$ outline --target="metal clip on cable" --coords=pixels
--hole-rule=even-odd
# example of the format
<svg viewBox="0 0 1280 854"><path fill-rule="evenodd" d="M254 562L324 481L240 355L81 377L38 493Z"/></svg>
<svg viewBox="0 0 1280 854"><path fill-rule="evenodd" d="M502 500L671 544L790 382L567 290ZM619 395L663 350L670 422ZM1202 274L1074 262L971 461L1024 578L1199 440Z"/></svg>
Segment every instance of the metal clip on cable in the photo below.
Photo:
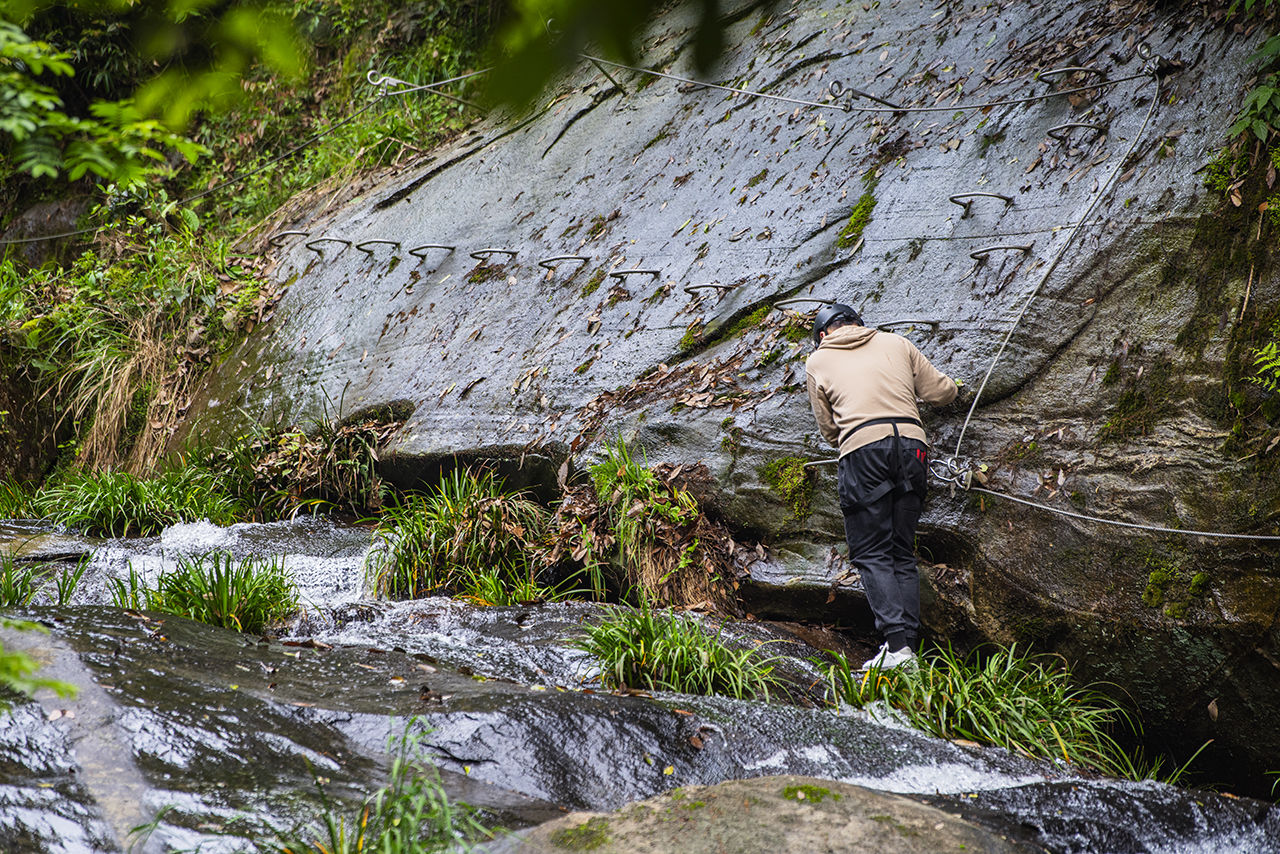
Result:
<svg viewBox="0 0 1280 854"><path fill-rule="evenodd" d="M559 262L572 261L578 262L580 266L586 264L591 260L589 256L571 255L561 255L539 260L538 265L550 271L554 270Z"/></svg>
<svg viewBox="0 0 1280 854"><path fill-rule="evenodd" d="M994 245L980 248L970 253L970 257L981 263L987 255L993 252L1003 250L1013 250L1025 253L1029 252L1034 246L1034 242L1023 245Z"/></svg>
<svg viewBox="0 0 1280 854"><path fill-rule="evenodd" d="M389 245L393 246L398 250L401 246L401 242L387 239L370 239L357 244L355 248L371 256L374 254L374 250L367 248L374 245Z"/></svg>
<svg viewBox="0 0 1280 854"><path fill-rule="evenodd" d="M500 254L513 258L517 256L517 251L497 248L484 248L469 253L471 258L482 261L486 261L490 256Z"/></svg>
<svg viewBox="0 0 1280 854"><path fill-rule="evenodd" d="M1002 200L1005 204L1006 208L1013 205L1014 201L1012 197L998 193L984 192L968 192L951 195L947 198L951 203L959 205L963 208L962 218L968 217L974 200L980 198L990 198Z"/></svg>
<svg viewBox="0 0 1280 854"><path fill-rule="evenodd" d="M275 233L269 237L268 242L270 246L278 248L283 246L285 238L293 236L309 236L310 232L306 231L290 230Z"/></svg>
<svg viewBox="0 0 1280 854"><path fill-rule="evenodd" d="M324 258L323 252L318 246L318 244L330 242L343 244L343 249L351 246L352 242L344 239L327 237L320 237L307 242L306 247Z"/></svg>
<svg viewBox="0 0 1280 854"><path fill-rule="evenodd" d="M1073 122L1068 122L1052 127L1045 132L1049 137L1061 141L1066 141L1068 135L1074 130L1085 130L1092 131L1094 139L1106 132L1106 128L1102 126L1087 123Z"/></svg>

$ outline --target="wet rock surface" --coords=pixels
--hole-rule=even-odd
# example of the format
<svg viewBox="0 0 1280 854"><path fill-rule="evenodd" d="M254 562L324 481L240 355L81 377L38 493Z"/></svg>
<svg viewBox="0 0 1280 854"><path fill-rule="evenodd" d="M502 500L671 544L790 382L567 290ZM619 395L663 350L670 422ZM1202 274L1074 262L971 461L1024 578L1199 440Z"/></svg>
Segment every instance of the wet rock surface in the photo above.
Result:
<svg viewBox="0 0 1280 854"><path fill-rule="evenodd" d="M340 398L348 412L395 402L415 408L385 461L387 474L408 485L455 460L496 459L545 487L566 455L582 466L605 438L635 438L652 462L705 462L715 481L709 506L743 536L776 545L754 602L760 616L862 619L857 591L830 587L845 571L825 557L842 535L832 468L813 469L810 509L798 511L768 482L770 462L827 458L802 394L806 324L770 307L783 298L839 299L916 342L940 368L976 386L1023 306L1036 290L961 442L962 409L924 413L938 456L958 450L964 464L986 465L990 487L1069 511L1166 528L1273 533L1280 503L1271 457L1225 450L1232 415L1223 379L1256 328L1280 306L1280 284L1268 259L1238 243L1252 227L1203 187L1201 169L1218 148L1249 67L1212 57L1248 55L1258 36L1240 34L1196 6L1135 8L1123 14L1103 3L1001 3L936 9L903 2L863 5L805 0L764 15L731 4L719 80L822 103L833 79L929 112L868 113L798 106L622 72L622 90L588 67L522 116L491 116L413 168L389 175L352 202L280 225L319 236L400 241L371 255L329 243L321 256L296 239L273 251L274 277L293 283L272 320L214 370L185 428L215 435L268 413L305 420ZM1113 681L1142 705L1151 746L1184 758L1212 737L1198 764L1210 777L1248 782L1261 794L1279 758L1280 560L1275 545L1134 532L1063 518L988 497L939 491L926 509L920 551L943 571L928 617L939 636L1027 642L1068 655L1084 678ZM965 104L1037 97L1087 81L1036 79L1053 66L1096 66L1114 80L1143 73L1142 42L1169 61L1153 119L1143 127L1157 89L1148 79L968 112ZM641 65L686 74L691 10L674 7L640 40ZM871 216L857 237L848 229L860 202ZM1048 131L1070 122L1095 126L1057 138ZM456 250L407 254L426 241Z"/></svg>
<svg viewBox="0 0 1280 854"><path fill-rule="evenodd" d="M1006 854L1037 849L1011 844L1007 839L912 800L826 780L790 775L729 782L709 787L684 787L609 814L575 813L483 848L488 854L593 850L606 854L625 852L708 854L730 851L740 854L770 854L787 851L819 851L831 854L907 854L958 851Z"/></svg>
<svg viewBox="0 0 1280 854"><path fill-rule="evenodd" d="M153 540L99 543L92 564L98 574L78 595L95 601L103 577L136 563L153 572L158 542L195 551L215 543L280 555L319 591L336 590L331 601L317 595L306 617L275 639L247 636L171 617L93 605L33 609L30 614L51 633L3 632L5 649L26 649L42 663L42 674L79 685L78 698L40 697L0 719L0 845L5 851L120 851L128 847L131 828L156 821L154 832L134 850L238 851L271 841L274 833L315 816L322 795L352 808L386 780L389 739L414 734L452 797L480 806L493 824L515 829L534 826L572 810L607 811L684 786L708 786L735 779L792 774L842 782L922 800L1016 842L1058 851L1278 850L1280 810L1263 803L1149 784L1084 779L1052 764L933 739L866 714L757 701L606 691L592 680L593 666L572 644L583 621L599 619L599 607L580 603L488 609L440 599L392 604L350 599L338 576L359 572L361 530L314 520L258 526L177 526ZM723 626L726 639L744 646L765 642L797 686L815 678L819 651L803 638L828 647L830 637L792 627L733 621Z"/></svg>

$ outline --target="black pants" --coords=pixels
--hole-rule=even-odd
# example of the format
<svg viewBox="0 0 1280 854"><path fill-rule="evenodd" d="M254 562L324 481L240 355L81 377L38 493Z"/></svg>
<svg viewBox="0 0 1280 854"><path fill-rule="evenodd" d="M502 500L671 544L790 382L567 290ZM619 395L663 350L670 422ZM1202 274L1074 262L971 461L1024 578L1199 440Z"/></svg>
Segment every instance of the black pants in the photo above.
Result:
<svg viewBox="0 0 1280 854"><path fill-rule="evenodd" d="M838 485L850 560L860 573L878 631L887 636L900 632L912 637L919 636L920 616L918 569L914 549L915 534L927 486L927 445L915 439L888 437L857 449L839 460Z"/></svg>

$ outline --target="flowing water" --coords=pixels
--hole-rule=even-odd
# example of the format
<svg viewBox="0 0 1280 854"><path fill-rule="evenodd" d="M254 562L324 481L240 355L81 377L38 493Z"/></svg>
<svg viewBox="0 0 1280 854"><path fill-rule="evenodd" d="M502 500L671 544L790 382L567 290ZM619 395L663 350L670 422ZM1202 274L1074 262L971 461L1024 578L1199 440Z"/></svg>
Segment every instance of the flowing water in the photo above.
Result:
<svg viewBox="0 0 1280 854"><path fill-rule="evenodd" d="M219 527L204 523L173 526L154 539L92 541L21 522L0 526L1 546L29 557L89 555L84 578L68 606L31 609L50 634L6 632L5 645L29 648L42 662L44 674L79 684L78 698L19 702L0 722L0 847L7 851L119 851L129 846L131 828L154 821L154 829L136 850L237 851L315 814L322 788L337 803L354 804L385 780L388 738L417 732L452 795L484 808L495 822L516 828L572 809L611 809L677 786L778 773L806 774L911 795L1052 852L1280 851L1280 811L1268 804L1157 784L1083 778L1057 765L926 737L884 716L764 702L673 695L620 695L599 688L594 663L571 642L600 608L584 602L488 609L439 597L398 604L374 601L363 594L363 564L372 545L368 529L304 517L294 521ZM306 611L282 635L262 638L110 607L109 581L137 572L148 580L185 557L215 550L281 558L301 591ZM775 627L741 622L724 629L744 644L768 641L792 685L807 686L818 679L812 649Z"/></svg>

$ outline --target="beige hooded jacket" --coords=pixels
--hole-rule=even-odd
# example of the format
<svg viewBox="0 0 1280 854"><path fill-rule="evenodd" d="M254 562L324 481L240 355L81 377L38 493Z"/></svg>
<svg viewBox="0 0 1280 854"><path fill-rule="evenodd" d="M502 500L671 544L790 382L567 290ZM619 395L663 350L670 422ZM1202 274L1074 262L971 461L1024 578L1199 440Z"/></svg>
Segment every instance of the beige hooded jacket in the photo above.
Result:
<svg viewBox="0 0 1280 854"><path fill-rule="evenodd" d="M826 335L806 363L806 383L812 410L823 437L834 446L838 444L841 457L862 446L894 434L894 424L876 424L854 431L855 427L869 420L890 417L920 418L916 398L935 405L944 405L955 399L959 388L953 380L936 369L910 341L899 335L861 326L851 325L836 329ZM900 424L896 426L901 436L928 442L924 429L913 424Z"/></svg>

